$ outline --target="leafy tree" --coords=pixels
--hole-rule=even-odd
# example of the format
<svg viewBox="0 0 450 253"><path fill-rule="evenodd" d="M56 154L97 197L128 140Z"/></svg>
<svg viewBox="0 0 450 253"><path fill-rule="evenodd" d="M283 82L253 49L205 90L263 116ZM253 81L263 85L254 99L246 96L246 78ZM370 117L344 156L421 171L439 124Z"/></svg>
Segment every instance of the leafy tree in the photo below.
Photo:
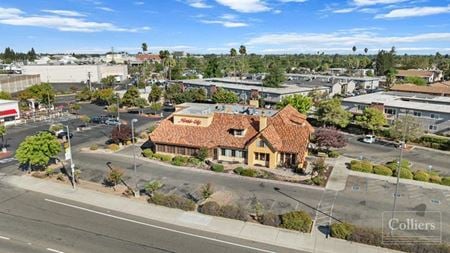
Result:
<svg viewBox="0 0 450 253"><path fill-rule="evenodd" d="M313 104L312 98L310 97L298 94L293 95L284 97L280 103L277 104L278 108L282 108L289 104L298 110L300 113L305 114L309 111Z"/></svg>
<svg viewBox="0 0 450 253"><path fill-rule="evenodd" d="M395 65L395 61L394 57L395 53L395 50L391 50L390 52L384 51L386 50L382 50L378 52L376 59L376 72L377 76L381 76L386 74L388 70L393 69L394 69Z"/></svg>
<svg viewBox="0 0 450 253"><path fill-rule="evenodd" d="M369 130L373 132L380 129L385 125L387 124L387 121L383 112L376 108L370 107L365 109L362 115L356 117L356 120L358 124L364 128Z"/></svg>
<svg viewBox="0 0 450 253"><path fill-rule="evenodd" d="M73 113L78 113L78 112L81 108L80 104L76 103L74 103L70 105L70 108Z"/></svg>
<svg viewBox="0 0 450 253"><path fill-rule="evenodd" d="M125 106L131 107L136 106L136 101L139 97L140 99L140 93L137 87L133 86L127 90L122 98L121 103Z"/></svg>
<svg viewBox="0 0 450 253"><path fill-rule="evenodd" d="M325 147L328 151L331 148L340 148L345 147L346 143L346 141L345 136L334 127L321 127L316 130L314 134L314 139L316 143L319 148Z"/></svg>
<svg viewBox="0 0 450 253"><path fill-rule="evenodd" d="M112 168L108 173L106 178L105 180L107 184L112 186L115 192L115 187L116 186L122 181L124 175L124 171L120 169L116 168Z"/></svg>
<svg viewBox="0 0 450 253"><path fill-rule="evenodd" d="M118 144L120 143L125 144L126 142L131 140L132 135L131 128L127 125L121 125L120 127L118 126L114 127L111 133L111 141L114 143Z"/></svg>
<svg viewBox="0 0 450 253"><path fill-rule="evenodd" d="M46 83L42 83L40 84L34 85L29 87L25 90L20 93L19 98L22 100L34 99L38 102L42 104L48 105L48 106L54 102L55 94L55 92L51 84Z"/></svg>
<svg viewBox="0 0 450 253"><path fill-rule="evenodd" d="M271 64L270 69L269 67L269 72L265 78L263 80L263 85L267 87L280 87L280 86L285 80L285 75L283 70L276 64Z"/></svg>
<svg viewBox="0 0 450 253"><path fill-rule="evenodd" d="M3 124L1 124L0 127L0 135L2 139L2 149L4 146L4 136L6 135L7 131L6 126Z"/></svg>
<svg viewBox="0 0 450 253"><path fill-rule="evenodd" d="M77 92L76 96L74 97L78 100L83 101L90 101L92 97L92 91L88 88L90 87L84 87L81 91Z"/></svg>
<svg viewBox="0 0 450 253"><path fill-rule="evenodd" d="M16 152L15 156L19 163L23 165L28 165L30 169L36 166L40 168L44 168L47 165L51 158L55 157L62 150L61 145L58 141L55 136L50 133L46 132L41 132L35 135L26 137L24 141L20 144Z"/></svg>
<svg viewBox="0 0 450 253"><path fill-rule="evenodd" d="M146 53L148 49L148 47L147 43L143 42L145 43L142 43L141 47L143 52Z"/></svg>
<svg viewBox="0 0 450 253"><path fill-rule="evenodd" d="M390 136L397 140L403 140L403 138L405 138L405 142L408 142L420 138L424 133L423 127L420 121L419 121L414 117L410 115L406 115L398 118L391 127L390 130Z"/></svg>
<svg viewBox="0 0 450 253"><path fill-rule="evenodd" d="M0 91L0 99L6 100L10 100L12 99L11 94L5 91Z"/></svg>
<svg viewBox="0 0 450 253"><path fill-rule="evenodd" d="M200 148L198 152L195 155L195 157L201 161L204 161L208 156L208 149L204 147Z"/></svg>
<svg viewBox="0 0 450 253"><path fill-rule="evenodd" d="M328 124L337 126L341 127L345 127L349 124L351 116L352 116L350 112L348 112L341 107L341 102L337 97L332 99L324 100L319 103L316 114L317 114L318 120L324 124Z"/></svg>
<svg viewBox="0 0 450 253"><path fill-rule="evenodd" d="M240 78L242 81L243 74L245 70L246 65L245 64L245 57L247 54L247 50L245 46L243 45L241 45L239 49L239 53L241 57L240 66Z"/></svg>
<svg viewBox="0 0 450 253"><path fill-rule="evenodd" d="M146 192L149 196L153 196L154 193L158 190L164 186L164 184L157 180L153 180L145 184L144 188Z"/></svg>
<svg viewBox="0 0 450 253"><path fill-rule="evenodd" d="M155 115L156 113L156 112L160 111L162 107L161 103L154 102L154 104L153 102L150 106L151 111L152 110Z"/></svg>
<svg viewBox="0 0 450 253"><path fill-rule="evenodd" d="M111 88L106 88L108 89L103 89L97 90L92 94L92 98L93 102L99 105L109 105L114 102L115 98L116 100L116 95L114 94L114 90Z"/></svg>
<svg viewBox="0 0 450 253"><path fill-rule="evenodd" d="M112 87L116 82L116 78L114 76L110 75L101 79L101 83L107 86L108 87Z"/></svg>
<svg viewBox="0 0 450 253"><path fill-rule="evenodd" d="M89 123L90 123L91 120L89 116L85 115L81 115L80 118L81 121L87 125Z"/></svg>
<svg viewBox="0 0 450 253"><path fill-rule="evenodd" d="M389 68L384 74L386 77L386 83L387 87L391 87L395 84L397 72L397 70L393 68Z"/></svg>
<svg viewBox="0 0 450 253"><path fill-rule="evenodd" d="M212 96L212 100L217 103L237 103L239 100L238 96L233 92L231 91L226 90L222 88L219 88Z"/></svg>
<svg viewBox="0 0 450 253"><path fill-rule="evenodd" d="M236 76L236 60L237 52L235 48L231 48L230 51L230 55L231 59L233 62L233 76Z"/></svg>
<svg viewBox="0 0 450 253"><path fill-rule="evenodd" d="M151 88L151 91L148 97L148 101L151 102L156 102L160 100L162 94L162 90L157 84L153 84Z"/></svg>
<svg viewBox="0 0 450 253"><path fill-rule="evenodd" d="M136 106L140 108L140 109L144 109L148 104L147 100L143 98L138 98L137 100L136 98L135 105Z"/></svg>

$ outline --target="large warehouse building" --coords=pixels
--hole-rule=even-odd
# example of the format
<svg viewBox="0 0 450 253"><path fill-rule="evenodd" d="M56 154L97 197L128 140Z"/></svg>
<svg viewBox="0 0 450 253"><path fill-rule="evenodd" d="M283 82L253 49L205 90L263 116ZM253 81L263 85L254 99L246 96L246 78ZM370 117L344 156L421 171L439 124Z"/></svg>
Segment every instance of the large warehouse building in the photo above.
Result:
<svg viewBox="0 0 450 253"><path fill-rule="evenodd" d="M128 69L127 65L108 65L104 64L102 65L26 65L22 66L22 74L39 74L43 82L56 83L79 83L86 82L90 79L92 83L98 83L103 78L109 76L115 76L118 81L126 80L128 76Z"/></svg>
<svg viewBox="0 0 450 253"><path fill-rule="evenodd" d="M0 91L4 91L9 93L13 93L21 91L33 85L42 83L41 82L40 75L30 75L10 74L6 74L4 75L0 75Z"/></svg>

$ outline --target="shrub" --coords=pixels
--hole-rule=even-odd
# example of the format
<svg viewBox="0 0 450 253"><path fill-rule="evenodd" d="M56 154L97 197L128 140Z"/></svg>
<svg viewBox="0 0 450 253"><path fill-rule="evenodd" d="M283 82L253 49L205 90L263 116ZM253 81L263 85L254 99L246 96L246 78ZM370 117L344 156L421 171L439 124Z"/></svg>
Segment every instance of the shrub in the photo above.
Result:
<svg viewBox="0 0 450 253"><path fill-rule="evenodd" d="M281 214L281 218L282 224L280 225L284 228L298 231L306 233L307 233L311 232L312 220L309 214L304 211L291 211L293 212L286 213L282 215Z"/></svg>
<svg viewBox="0 0 450 253"><path fill-rule="evenodd" d="M328 157L333 158L338 158L340 155L341 154L337 151L331 151L328 153Z"/></svg>
<svg viewBox="0 0 450 253"><path fill-rule="evenodd" d="M208 199L213 193L214 195L214 189L211 183L208 183L204 185L201 190L202 195L204 199Z"/></svg>
<svg viewBox="0 0 450 253"><path fill-rule="evenodd" d="M266 213L262 216L261 221L262 224L265 225L276 227L278 227L281 225L281 221L280 216L269 212L270 213Z"/></svg>
<svg viewBox="0 0 450 253"><path fill-rule="evenodd" d="M430 178L430 182L432 183L441 184L442 180L442 178L440 176L436 175L431 175Z"/></svg>
<svg viewBox="0 0 450 253"><path fill-rule="evenodd" d="M323 176L319 176L321 175L311 178L311 180L314 184L319 186L324 185L325 185L325 177Z"/></svg>
<svg viewBox="0 0 450 253"><path fill-rule="evenodd" d="M376 175L392 176L393 173L391 169L386 166L382 165L375 165L373 168L373 173L378 174Z"/></svg>
<svg viewBox="0 0 450 253"><path fill-rule="evenodd" d="M30 175L32 175L34 177L42 179L42 178L46 178L47 176L46 174L38 171L34 172Z"/></svg>
<svg viewBox="0 0 450 253"><path fill-rule="evenodd" d="M318 173L318 175L323 175L326 168L325 158L323 157L319 157L315 159L312 165L313 165L313 171Z"/></svg>
<svg viewBox="0 0 450 253"><path fill-rule="evenodd" d="M55 174L55 170L52 168L46 168L45 173L46 176L48 177L52 177L53 174Z"/></svg>
<svg viewBox="0 0 450 253"><path fill-rule="evenodd" d="M256 177L257 175L257 171L253 169L244 169L241 173L240 175L248 177Z"/></svg>
<svg viewBox="0 0 450 253"><path fill-rule="evenodd" d="M242 171L243 171L246 169L240 166L238 167L233 170L234 172L235 173L239 175L241 175Z"/></svg>
<svg viewBox="0 0 450 253"><path fill-rule="evenodd" d="M160 181L154 180L153 181L147 182L144 187L144 188L148 195L152 195L158 190L163 187L163 185Z"/></svg>
<svg viewBox="0 0 450 253"><path fill-rule="evenodd" d="M195 166L196 166L200 165L202 161L194 157L189 157L188 162L188 164Z"/></svg>
<svg viewBox="0 0 450 253"><path fill-rule="evenodd" d="M114 152L119 150L120 149L119 145L115 144L111 144L107 147L112 151L114 151Z"/></svg>
<svg viewBox="0 0 450 253"><path fill-rule="evenodd" d="M227 218L240 220L245 221L249 220L248 219L248 215L246 211L243 208L232 205L226 205L221 207L221 216Z"/></svg>
<svg viewBox="0 0 450 253"><path fill-rule="evenodd" d="M105 180L107 184L108 185L115 186L121 182L124 174L124 171L120 169L114 168L108 172L108 173Z"/></svg>
<svg viewBox="0 0 450 253"><path fill-rule="evenodd" d="M142 155L147 158L151 158L153 155L154 154L152 150L150 149L145 149L142 151Z"/></svg>
<svg viewBox="0 0 450 253"><path fill-rule="evenodd" d="M90 146L90 150L97 150L98 149L98 145L97 144L93 144Z"/></svg>
<svg viewBox="0 0 450 253"><path fill-rule="evenodd" d="M172 161L172 165L179 166L183 166L187 164L189 159L188 157L180 156L177 156L173 157Z"/></svg>
<svg viewBox="0 0 450 253"><path fill-rule="evenodd" d="M169 155L167 155L155 153L153 156L153 158L166 162L168 162L172 160L172 157Z"/></svg>
<svg viewBox="0 0 450 253"><path fill-rule="evenodd" d="M214 164L211 166L211 170L215 172L223 172L224 170L224 166L220 164Z"/></svg>
<svg viewBox="0 0 450 253"><path fill-rule="evenodd" d="M371 229L363 228L359 227L355 227L349 239L350 240L352 241L370 245L378 246L382 247L382 240L381 233L375 230Z"/></svg>
<svg viewBox="0 0 450 253"><path fill-rule="evenodd" d="M407 179L413 179L413 174L409 169L405 168L401 168L400 173L400 178ZM397 170L395 170L394 175L395 176L397 176Z"/></svg>
<svg viewBox="0 0 450 253"><path fill-rule="evenodd" d="M216 202L212 201L208 201L201 206L199 208L199 212L208 215L217 216L221 216L221 209L220 205Z"/></svg>
<svg viewBox="0 0 450 253"><path fill-rule="evenodd" d="M390 168L394 171L395 171L398 166L398 161L396 160L394 160L389 162L385 165ZM403 159L400 164L401 167L404 168L409 169L410 167L410 162L407 160Z"/></svg>
<svg viewBox="0 0 450 253"><path fill-rule="evenodd" d="M415 172L414 175L413 179L418 181L429 182L430 178L430 176L427 172L419 170Z"/></svg>
<svg viewBox="0 0 450 253"><path fill-rule="evenodd" d="M352 234L354 229L354 226L348 223L344 223L335 223L331 225L331 236L337 238L341 239L348 240Z"/></svg>
<svg viewBox="0 0 450 253"><path fill-rule="evenodd" d="M139 136L140 138L146 140L144 139L148 139L148 135L147 132L142 132L142 134L141 132Z"/></svg>
<svg viewBox="0 0 450 253"><path fill-rule="evenodd" d="M372 173L373 171L373 165L368 161L358 161L356 162L352 161L350 165L350 169L356 171L358 171L368 173Z"/></svg>
<svg viewBox="0 0 450 253"><path fill-rule="evenodd" d="M441 184L443 185L450 186L450 177L446 177L442 178Z"/></svg>
<svg viewBox="0 0 450 253"><path fill-rule="evenodd" d="M172 194L170 195L165 195L158 193L154 193L154 195L148 199L148 202L158 205L166 206L167 207L180 209L186 211L191 211L195 210L195 204L192 200Z"/></svg>
<svg viewBox="0 0 450 253"><path fill-rule="evenodd" d="M208 156L208 149L203 147L198 150L198 151L195 155L195 157L201 161L204 161Z"/></svg>
<svg viewBox="0 0 450 253"><path fill-rule="evenodd" d="M57 175L57 180L60 181L65 182L65 178L64 174L60 173Z"/></svg>

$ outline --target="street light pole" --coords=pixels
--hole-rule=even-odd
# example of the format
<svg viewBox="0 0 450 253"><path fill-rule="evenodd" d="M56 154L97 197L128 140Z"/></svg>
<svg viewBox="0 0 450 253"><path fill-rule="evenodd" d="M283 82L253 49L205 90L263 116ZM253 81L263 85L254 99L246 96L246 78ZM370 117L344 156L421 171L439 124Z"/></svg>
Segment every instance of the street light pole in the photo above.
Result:
<svg viewBox="0 0 450 253"><path fill-rule="evenodd" d="M135 119L132 119L131 122L132 137L133 153L133 166L134 170L135 186L135 192L134 190L135 197L137 197L139 196L138 181L137 177L136 160L135 142L134 126L134 122L135 123L139 120Z"/></svg>
<svg viewBox="0 0 450 253"><path fill-rule="evenodd" d="M71 170L72 184L74 190L76 188L75 183L75 165L72 158L71 145L70 134L69 127L70 126L66 125L67 133L68 142L69 156Z"/></svg>
<svg viewBox="0 0 450 253"><path fill-rule="evenodd" d="M120 101L120 96L117 94L116 93L117 97L117 119L119 123L118 128L120 132L120 124L121 126L120 121L120 110L119 112L120 107L119 109L120 103L119 105Z"/></svg>

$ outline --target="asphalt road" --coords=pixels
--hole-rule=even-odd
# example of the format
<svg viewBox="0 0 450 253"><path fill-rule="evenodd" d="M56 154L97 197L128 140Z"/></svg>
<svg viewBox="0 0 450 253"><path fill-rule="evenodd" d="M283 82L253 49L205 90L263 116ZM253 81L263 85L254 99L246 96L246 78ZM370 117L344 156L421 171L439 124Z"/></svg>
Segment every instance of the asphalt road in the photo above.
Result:
<svg viewBox="0 0 450 253"><path fill-rule="evenodd" d="M13 188L0 184L0 238L0 252L11 253L45 252L70 253L90 253L157 252L196 252L200 253L253 252L295 252L288 249L220 235L187 228L174 226L117 212L59 199L45 195ZM75 206L64 206L47 200L56 201Z"/></svg>
<svg viewBox="0 0 450 253"><path fill-rule="evenodd" d="M215 174L195 172L174 167L146 162L138 161L137 166L139 185L143 185L150 180L159 180L166 185L167 193L186 194L191 190L197 189L206 183L212 183L215 189L232 192L235 197L234 201L247 208L251 209L251 203L255 198L264 206L264 210L277 213L290 211L298 209L305 210L315 217L317 213L315 207L321 206L320 210L339 220L348 221L359 225L380 228L381 224L381 216L383 212L392 210L395 185L383 181L354 177L350 177L345 190L340 192L328 191L288 185L275 181L267 183L243 177L237 178L225 176L221 174ZM444 241L450 242L450 214L447 210L450 206L450 191L424 189L420 187L401 184L399 190L400 195L396 211L416 211L419 217L423 211L438 211L442 213L443 235ZM109 169L105 164L110 161L112 166L126 169L125 178L130 183L134 183L132 160L118 156L99 156L95 154L85 154L79 153L77 159L82 172L81 176L90 180L101 182ZM318 222L325 222L331 219L327 216L319 213L317 217ZM284 194L280 194L274 187L280 188Z"/></svg>
<svg viewBox="0 0 450 253"><path fill-rule="evenodd" d="M358 137L348 135L348 145L340 151L346 156L358 159L361 157L372 161L376 163L383 163L394 160L398 160L399 156L399 150L391 146L387 146L379 144L369 144L358 141ZM450 156L444 153L431 151L417 148L410 151L404 151L404 158L412 162L412 167L415 169L420 169L427 170L429 165L432 165L432 169L438 171L444 175L450 175Z"/></svg>

